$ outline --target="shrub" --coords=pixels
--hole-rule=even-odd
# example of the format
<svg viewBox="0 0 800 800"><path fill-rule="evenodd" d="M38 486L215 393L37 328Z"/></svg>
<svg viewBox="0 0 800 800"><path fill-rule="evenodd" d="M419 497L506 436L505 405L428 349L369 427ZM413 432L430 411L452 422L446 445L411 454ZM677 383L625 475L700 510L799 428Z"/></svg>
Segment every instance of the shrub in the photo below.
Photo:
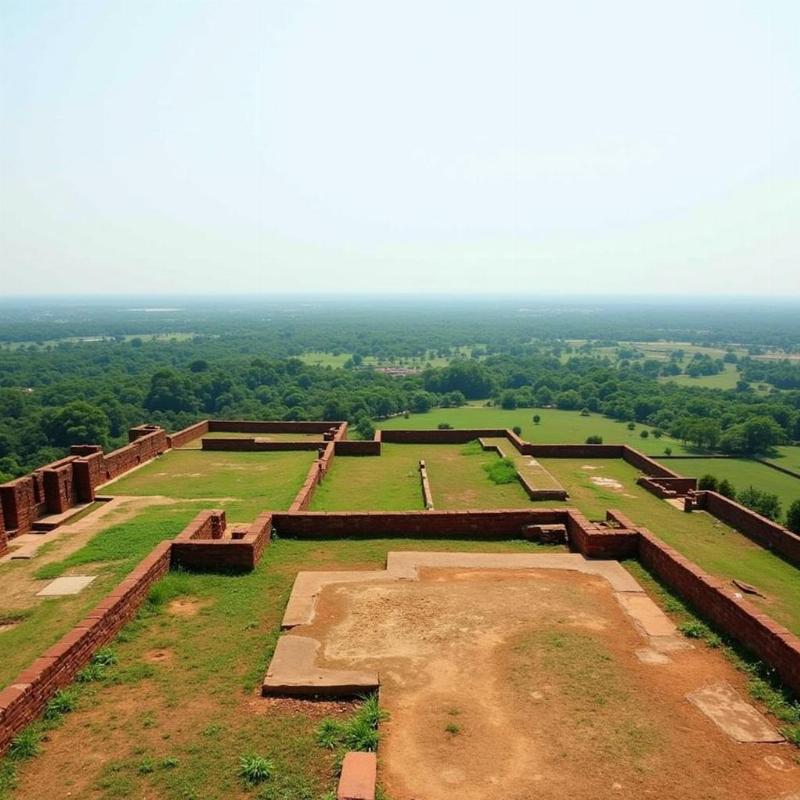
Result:
<svg viewBox="0 0 800 800"><path fill-rule="evenodd" d="M645 429L642 429L640 433L640 437L644 439L649 438L649 431Z"/></svg>
<svg viewBox="0 0 800 800"><path fill-rule="evenodd" d="M275 770L274 763L261 756L253 754L247 754L240 757L239 764L238 774L242 781L249 786L254 786L262 783L270 779L274 776Z"/></svg>
<svg viewBox="0 0 800 800"><path fill-rule="evenodd" d="M718 482L716 477L710 474L704 474L698 481L698 488L703 490L718 491Z"/></svg>
<svg viewBox="0 0 800 800"><path fill-rule="evenodd" d="M442 422L437 425L437 429L440 430L450 430L454 429L452 425L446 422Z"/></svg>
<svg viewBox="0 0 800 800"><path fill-rule="evenodd" d="M484 465L484 469L487 473L490 480L494 483L499 485L512 483L517 480L517 470L512 460L508 458L501 458Z"/></svg>
<svg viewBox="0 0 800 800"><path fill-rule="evenodd" d="M21 760L31 758L38 754L42 736L39 730L33 727L28 727L19 733L12 741L9 748L9 755L12 759Z"/></svg>
<svg viewBox="0 0 800 800"><path fill-rule="evenodd" d="M522 434L522 430L521 426L513 426L512 430L515 434L519 436Z"/></svg>
<svg viewBox="0 0 800 800"><path fill-rule="evenodd" d="M538 425L540 423L541 419L540 415L539 414L535 414L532 418L533 423Z"/></svg>
<svg viewBox="0 0 800 800"><path fill-rule="evenodd" d="M778 520L781 515L781 504L778 496L755 488L751 486L739 493L738 501L742 504L762 515L772 520Z"/></svg>
<svg viewBox="0 0 800 800"><path fill-rule="evenodd" d="M586 417L590 416L590 412L589 409L584 407L581 411L580 414L581 416Z"/></svg>
<svg viewBox="0 0 800 800"><path fill-rule="evenodd" d="M387 714L379 708L378 696L374 694L367 697L362 705L350 719L342 721L329 718L324 719L318 728L316 737L318 744L327 749L336 751L342 755L347 751L357 751L374 752L377 748L380 736L378 728L381 721L387 718Z"/></svg>
<svg viewBox="0 0 800 800"><path fill-rule="evenodd" d="M664 451L664 454L668 456L672 454L672 448L670 447L666 447Z"/></svg>
<svg viewBox="0 0 800 800"><path fill-rule="evenodd" d="M627 424L627 427L629 431L633 431L635 428L636 427L635 422L632 422L632 421Z"/></svg>
<svg viewBox="0 0 800 800"><path fill-rule="evenodd" d="M793 502L789 508L787 516L787 526L789 530L800 535L800 499Z"/></svg>
<svg viewBox="0 0 800 800"><path fill-rule="evenodd" d="M599 435L591 435L587 437L585 444L603 444L603 437Z"/></svg>
<svg viewBox="0 0 800 800"><path fill-rule="evenodd" d="M75 688L59 690L48 703L44 712L44 718L47 720L53 720L63 715L72 711L77 707L78 699L78 694Z"/></svg>
<svg viewBox="0 0 800 800"><path fill-rule="evenodd" d="M730 499L736 499L736 492L735 488L727 479L723 479L719 484L717 491L722 495Z"/></svg>

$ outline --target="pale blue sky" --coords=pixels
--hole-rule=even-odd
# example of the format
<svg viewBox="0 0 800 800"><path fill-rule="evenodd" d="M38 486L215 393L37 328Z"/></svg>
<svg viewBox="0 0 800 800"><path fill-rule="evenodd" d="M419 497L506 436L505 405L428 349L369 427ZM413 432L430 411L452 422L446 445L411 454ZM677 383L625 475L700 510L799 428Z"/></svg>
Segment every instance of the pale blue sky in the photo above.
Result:
<svg viewBox="0 0 800 800"><path fill-rule="evenodd" d="M702 292L800 294L800 4L795 0L560 0L422 1L338 0L0 0L0 278L3 292L139 292L404 291L634 293Z"/></svg>

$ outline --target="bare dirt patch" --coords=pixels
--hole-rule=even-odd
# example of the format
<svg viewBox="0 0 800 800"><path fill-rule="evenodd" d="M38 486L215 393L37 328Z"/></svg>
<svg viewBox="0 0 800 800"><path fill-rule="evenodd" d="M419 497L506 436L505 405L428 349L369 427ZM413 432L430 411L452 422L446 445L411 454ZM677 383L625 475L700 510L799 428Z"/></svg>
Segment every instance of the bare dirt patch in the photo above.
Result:
<svg viewBox="0 0 800 800"><path fill-rule="evenodd" d="M787 745L737 745L685 700L686 693L713 681L727 680L745 696L742 679L721 656L701 648L670 653L670 664L643 664L635 653L644 643L603 579L558 571L425 570L418 582L351 584L326 587L320 598L314 623L296 631L322 640L321 667L377 670L381 678L381 702L391 713L380 752L381 780L392 800L478 800L531 798L595 800L599 797L730 800L767 800L800 786L798 771L783 772L768 765L764 757L780 754L788 763L794 754Z"/></svg>
<svg viewBox="0 0 800 800"><path fill-rule="evenodd" d="M205 606L209 603L194 598L184 597L170 601L167 607L167 612L172 615L178 617L193 617Z"/></svg>
<svg viewBox="0 0 800 800"><path fill-rule="evenodd" d="M143 656L144 660L150 663L163 663L171 661L174 655L172 651L168 648L157 648L146 652Z"/></svg>
<svg viewBox="0 0 800 800"><path fill-rule="evenodd" d="M617 491L622 491L624 487L620 482L615 479L601 476L591 476L590 481L601 488L608 488Z"/></svg>

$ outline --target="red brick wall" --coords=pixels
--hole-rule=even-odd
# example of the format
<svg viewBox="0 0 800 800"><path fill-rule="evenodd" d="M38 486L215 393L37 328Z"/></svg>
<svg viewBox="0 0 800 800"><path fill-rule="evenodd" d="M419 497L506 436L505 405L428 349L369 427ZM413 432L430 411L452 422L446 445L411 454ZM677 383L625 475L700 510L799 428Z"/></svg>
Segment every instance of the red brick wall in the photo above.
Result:
<svg viewBox="0 0 800 800"><path fill-rule="evenodd" d="M695 505L730 525L760 545L778 554L794 565L800 566L800 537L780 525L725 497L716 492L708 491L698 491L695 495Z"/></svg>
<svg viewBox="0 0 800 800"><path fill-rule="evenodd" d="M629 446L623 445L621 448L621 457L628 463L640 470L647 475L651 477L668 477L677 478L682 477L677 473L665 467L660 463Z"/></svg>
<svg viewBox="0 0 800 800"><path fill-rule="evenodd" d="M641 486L653 494L662 499L683 497L696 489L697 481L693 478L659 478L641 477L637 480L637 484Z"/></svg>
<svg viewBox="0 0 800 800"><path fill-rule="evenodd" d="M642 563L718 628L738 641L765 662L775 668L784 683L796 693L800 694L800 639L786 629L776 623L744 599L737 599L732 591L721 581L709 575L645 529L640 529L638 556Z"/></svg>
<svg viewBox="0 0 800 800"><path fill-rule="evenodd" d="M157 429L136 439L126 446L110 453L105 456L105 479L110 480L149 460L165 452L168 448L166 434L162 428Z"/></svg>
<svg viewBox="0 0 800 800"><path fill-rule="evenodd" d="M193 425L167 436L167 443L170 448L177 448L182 446L204 434L209 432L209 420L204 420Z"/></svg>
<svg viewBox="0 0 800 800"><path fill-rule="evenodd" d="M8 536L15 536L29 532L34 521L45 512L43 484L40 474L31 474L14 480L0 486L0 502L4 518L4 526Z"/></svg>
<svg viewBox="0 0 800 800"><path fill-rule="evenodd" d="M354 440L335 440L335 454L345 456L381 456L381 444L380 440L368 440L364 441Z"/></svg>
<svg viewBox="0 0 800 800"><path fill-rule="evenodd" d="M436 444L453 444L466 443L481 437L488 438L506 437L506 429L456 429L452 430L381 430L381 441L388 443Z"/></svg>
<svg viewBox="0 0 800 800"><path fill-rule="evenodd" d="M336 442L332 441L325 444L323 455L313 462L308 472L306 479L297 494L289 510L293 512L305 511L310 504L317 485L322 482L330 467L335 455Z"/></svg>
<svg viewBox="0 0 800 800"><path fill-rule="evenodd" d="M230 570L245 571L254 569L271 537L272 517L270 512L263 512L248 529L241 538L222 538L225 527L225 519L223 511L203 512L173 541L171 561L173 567L179 566L184 568L206 570ZM217 536L212 528L218 531Z"/></svg>
<svg viewBox="0 0 800 800"><path fill-rule="evenodd" d="M289 441L259 441L255 439L239 438L202 438L202 449L209 451L234 451L247 452L270 451L315 451L321 446L322 441L305 440ZM345 445L356 444L363 444L360 442L346 442ZM341 446L342 442L336 445Z"/></svg>
<svg viewBox="0 0 800 800"><path fill-rule="evenodd" d="M567 509L512 509L514 510L465 511L355 512L328 512L280 513L273 514L273 525L279 535L300 538L376 537L462 538L471 539L502 540L512 538L522 538L522 527L531 524L563 524L567 516Z"/></svg>
<svg viewBox="0 0 800 800"><path fill-rule="evenodd" d="M419 463L419 470L421 485L423 504L426 510L434 510L434 505L433 496L431 490L430 482L425 463L422 459Z"/></svg>
<svg viewBox="0 0 800 800"><path fill-rule="evenodd" d="M622 458L622 446L601 444L597 445L583 444L532 444L525 450L526 454L541 458Z"/></svg>
<svg viewBox="0 0 800 800"><path fill-rule="evenodd" d="M100 450L81 458L77 458L73 463L74 476L76 491L79 501L84 502L92 502L95 498L95 488L106 481L105 456Z"/></svg>
<svg viewBox="0 0 800 800"><path fill-rule="evenodd" d="M0 511L0 556L5 555L8 551L8 541L4 523L4 519L1 509Z"/></svg>
<svg viewBox="0 0 800 800"><path fill-rule="evenodd" d="M47 514L61 514L73 506L78 502L73 470L73 462L71 461L53 469L41 469Z"/></svg>
<svg viewBox="0 0 800 800"><path fill-rule="evenodd" d="M156 547L87 617L13 680L10 686L0 692L0 753L4 752L14 737L27 725L39 716L48 702L56 692L71 683L75 676L90 660L95 651L109 642L131 618L144 600L151 585L169 570L171 542L163 542Z"/></svg>
<svg viewBox="0 0 800 800"><path fill-rule="evenodd" d="M255 421L233 420L209 420L209 432L267 433L303 433L308 434L317 433L321 435L333 427L341 427L344 423L340 421Z"/></svg>

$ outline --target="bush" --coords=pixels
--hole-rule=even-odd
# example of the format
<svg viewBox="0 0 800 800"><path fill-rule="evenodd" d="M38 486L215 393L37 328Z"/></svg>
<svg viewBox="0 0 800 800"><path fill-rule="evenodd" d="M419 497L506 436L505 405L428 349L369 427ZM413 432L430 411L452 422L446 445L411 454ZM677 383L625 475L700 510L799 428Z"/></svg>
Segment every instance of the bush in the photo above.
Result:
<svg viewBox="0 0 800 800"><path fill-rule="evenodd" d="M539 414L535 414L532 418L533 423L538 425L540 423L541 419L540 415Z"/></svg>
<svg viewBox="0 0 800 800"><path fill-rule="evenodd" d="M590 416L590 412L589 409L584 407L581 411L580 414L581 416L586 417Z"/></svg>
<svg viewBox="0 0 800 800"><path fill-rule="evenodd" d="M781 504L778 496L755 488L751 486L739 493L738 500L741 504L770 519L776 521L780 519L781 513Z"/></svg>
<svg viewBox="0 0 800 800"><path fill-rule="evenodd" d="M800 535L800 499L793 501L788 511L787 518L787 526L789 530Z"/></svg>
<svg viewBox="0 0 800 800"><path fill-rule="evenodd" d="M723 479L719 484L717 491L722 495L730 499L736 499L736 492L735 488L727 479Z"/></svg>
<svg viewBox="0 0 800 800"><path fill-rule="evenodd" d="M718 482L716 477L710 474L704 474L698 481L698 488L702 490L718 491Z"/></svg>
<svg viewBox="0 0 800 800"><path fill-rule="evenodd" d="M649 431L645 429L642 429L640 433L640 438L645 439L649 438Z"/></svg>
<svg viewBox="0 0 800 800"><path fill-rule="evenodd" d="M252 754L240 756L239 763L238 775L247 786L254 786L264 782L270 779L274 776L275 770L274 763L260 756Z"/></svg>
<svg viewBox="0 0 800 800"><path fill-rule="evenodd" d="M9 756L15 760L22 760L34 757L39 752L42 735L35 727L28 727L21 732L13 739L9 748Z"/></svg>
<svg viewBox="0 0 800 800"><path fill-rule="evenodd" d="M451 424L444 422L442 422L437 425L437 429L440 430L452 430L453 426Z"/></svg>
<svg viewBox="0 0 800 800"><path fill-rule="evenodd" d="M590 435L586 440L585 444L603 444L603 437L599 435Z"/></svg>
<svg viewBox="0 0 800 800"><path fill-rule="evenodd" d="M627 427L629 431L633 431L635 428L636 427L635 422L629 422L627 425Z"/></svg>
<svg viewBox="0 0 800 800"><path fill-rule="evenodd" d="M517 480L517 470L512 460L508 458L501 458L484 465L484 469L487 473L490 480L494 483L499 485L512 483Z"/></svg>
<svg viewBox="0 0 800 800"><path fill-rule="evenodd" d="M522 433L522 428L519 426L513 426L512 430L516 435L520 436Z"/></svg>
<svg viewBox="0 0 800 800"><path fill-rule="evenodd" d="M666 447L664 451L664 454L668 456L672 454L672 448L670 447Z"/></svg>

